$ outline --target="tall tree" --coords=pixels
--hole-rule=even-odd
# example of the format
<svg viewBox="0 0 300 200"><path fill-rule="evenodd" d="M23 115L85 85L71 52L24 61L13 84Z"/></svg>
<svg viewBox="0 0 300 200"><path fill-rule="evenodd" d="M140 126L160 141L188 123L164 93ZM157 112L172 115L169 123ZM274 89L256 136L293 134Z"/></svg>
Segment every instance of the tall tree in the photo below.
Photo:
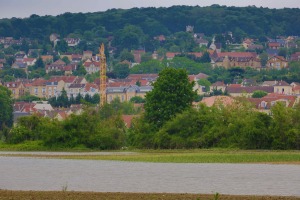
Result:
<svg viewBox="0 0 300 200"><path fill-rule="evenodd" d="M39 57L36 62L34 66L34 69L38 69L39 68L44 69L45 67L45 65L41 57Z"/></svg>
<svg viewBox="0 0 300 200"><path fill-rule="evenodd" d="M11 127L13 123L13 101L11 97L11 92L6 87L0 86L0 131L4 131L2 130L6 127Z"/></svg>
<svg viewBox="0 0 300 200"><path fill-rule="evenodd" d="M129 74L130 70L128 64L125 64L119 63L115 65L113 71L116 77L119 78L126 78Z"/></svg>
<svg viewBox="0 0 300 200"><path fill-rule="evenodd" d="M161 127L169 120L179 113L190 107L194 98L196 94L193 90L194 82L190 82L186 70L170 68L166 68L160 72L157 81L153 85L154 89L146 94L145 113L145 117L151 124L157 128Z"/></svg>

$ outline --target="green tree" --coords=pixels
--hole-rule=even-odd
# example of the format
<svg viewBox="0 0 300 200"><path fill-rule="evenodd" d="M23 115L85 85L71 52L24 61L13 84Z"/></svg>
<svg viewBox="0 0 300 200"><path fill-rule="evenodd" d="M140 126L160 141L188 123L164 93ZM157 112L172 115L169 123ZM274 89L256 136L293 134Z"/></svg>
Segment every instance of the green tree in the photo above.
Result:
<svg viewBox="0 0 300 200"><path fill-rule="evenodd" d="M261 98L267 95L268 93L264 91L258 90L256 91L254 91L252 95L252 98Z"/></svg>
<svg viewBox="0 0 300 200"><path fill-rule="evenodd" d="M141 62L146 62L151 60L152 58L152 54L150 53L144 53L146 54L142 54L141 57Z"/></svg>
<svg viewBox="0 0 300 200"><path fill-rule="evenodd" d="M80 104L82 99L83 99L83 97L79 92L78 94L75 98L75 104Z"/></svg>
<svg viewBox="0 0 300 200"><path fill-rule="evenodd" d="M119 63L115 65L113 71L113 72L117 78L126 78L129 74L130 70L128 64L125 64Z"/></svg>
<svg viewBox="0 0 300 200"><path fill-rule="evenodd" d="M158 60L150 60L150 61L139 64L134 66L130 69L130 73L133 74L140 74L155 73L159 73L162 69L166 67L165 65Z"/></svg>
<svg viewBox="0 0 300 200"><path fill-rule="evenodd" d="M205 87L205 91L207 92L211 91L210 90L211 83L206 79L200 79L199 81L198 79L198 84Z"/></svg>
<svg viewBox="0 0 300 200"><path fill-rule="evenodd" d="M56 51L61 52L67 52L68 48L68 45L66 41L65 40L61 40L59 41L58 41L56 46L55 47Z"/></svg>
<svg viewBox="0 0 300 200"><path fill-rule="evenodd" d="M7 127L11 127L13 123L13 101L11 97L11 92L7 88L0 85L0 123L0 131L2 131Z"/></svg>
<svg viewBox="0 0 300 200"><path fill-rule="evenodd" d="M73 73L75 76L85 76L87 73L85 67L81 64L79 64L78 67Z"/></svg>
<svg viewBox="0 0 300 200"><path fill-rule="evenodd" d="M45 68L45 65L41 57L39 57L36 62L34 66L32 67L35 69L40 69L38 68L43 69Z"/></svg>
<svg viewBox="0 0 300 200"><path fill-rule="evenodd" d="M264 53L260 54L261 65L264 66L267 64L268 58L268 54L266 52L262 52Z"/></svg>
<svg viewBox="0 0 300 200"><path fill-rule="evenodd" d="M169 120L179 113L190 107L194 98L195 98L196 94L193 90L194 82L190 82L186 70L170 68L166 68L160 72L157 81L153 85L154 89L146 94L145 113L145 118L153 125L157 128L161 127Z"/></svg>
<svg viewBox="0 0 300 200"><path fill-rule="evenodd" d="M130 51L129 53L128 49L123 49L123 50L120 54L120 60L121 62L125 60L129 61L130 62L134 62L134 56Z"/></svg>
<svg viewBox="0 0 300 200"><path fill-rule="evenodd" d="M70 64L70 61L68 57L66 56L64 56L61 60L66 63L66 65Z"/></svg>
<svg viewBox="0 0 300 200"><path fill-rule="evenodd" d="M201 63L210 63L211 61L209 53L206 51L205 51L202 56L199 60Z"/></svg>
<svg viewBox="0 0 300 200"><path fill-rule="evenodd" d="M5 75L3 79L4 82L8 82L15 81L15 77L14 76L6 75Z"/></svg>
<svg viewBox="0 0 300 200"><path fill-rule="evenodd" d="M278 56L281 56L285 58L287 57L287 49L285 48L280 48L278 54Z"/></svg>
<svg viewBox="0 0 300 200"><path fill-rule="evenodd" d="M66 89L65 91L64 87L61 93L60 96L59 95L56 101L57 101L57 106L64 107L69 107L70 105L70 104L67 94Z"/></svg>
<svg viewBox="0 0 300 200"><path fill-rule="evenodd" d="M94 104L99 104L100 100L100 95L98 94L94 94L91 100L91 103Z"/></svg>
<svg viewBox="0 0 300 200"><path fill-rule="evenodd" d="M19 97L16 101L22 101L29 102L36 101L40 100L40 98L36 96L32 95L31 96L29 92L26 92L24 96Z"/></svg>
<svg viewBox="0 0 300 200"><path fill-rule="evenodd" d="M137 96L135 96L131 98L130 101L130 102L137 103L145 103L145 99L141 98L143 97Z"/></svg>
<svg viewBox="0 0 300 200"><path fill-rule="evenodd" d="M273 120L271 125L273 140L272 148L277 149L290 149L294 148L295 144L295 141L293 136L296 132L292 131L293 129L293 123L292 125L293 120L293 116L294 110L291 109L293 108L286 107L284 103L282 102L277 102L271 109L273 117Z"/></svg>

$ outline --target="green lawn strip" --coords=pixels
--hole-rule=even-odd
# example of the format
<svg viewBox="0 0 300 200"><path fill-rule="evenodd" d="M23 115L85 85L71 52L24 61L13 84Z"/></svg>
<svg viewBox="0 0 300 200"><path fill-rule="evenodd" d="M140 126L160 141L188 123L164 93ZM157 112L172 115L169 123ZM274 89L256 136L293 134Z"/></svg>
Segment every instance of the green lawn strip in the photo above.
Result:
<svg viewBox="0 0 300 200"><path fill-rule="evenodd" d="M174 150L137 150L115 151L110 152L127 152L125 151L133 152L133 154L125 154L93 155L88 155L88 152L93 152L92 150L83 148L82 147L70 149L56 148L51 149L43 147L42 142L37 141L13 145L9 145L0 143L0 157L1 155L1 151L51 151L55 152L59 151L66 152L74 152L76 155L34 155L29 153L26 155L22 154L8 155L5 156L38 157L52 158L73 159L100 160L129 161L136 162L176 163L283 163L300 164L300 151L282 151L260 150L250 150L228 149L196 149ZM86 155L76 154L76 152L87 153Z"/></svg>
<svg viewBox="0 0 300 200"><path fill-rule="evenodd" d="M258 151L238 151L230 152L232 151L224 152L206 151L192 152L194 151L181 153L176 150L173 152L147 152L137 152L133 154L119 155L118 154L114 155L73 155L30 155L30 153L23 155L19 154L15 155L8 155L10 156L37 157L50 158L73 159L98 160L126 161L133 162L142 162L165 163L269 163L296 164L300 164L300 152L294 151L274 151L276 152L269 151L265 152L265 151L260 152Z"/></svg>
<svg viewBox="0 0 300 200"><path fill-rule="evenodd" d="M73 159L87 159L110 160L123 161L146 162L169 163L289 163L287 162L295 163L300 162L300 153L293 153L289 154L285 153L264 153L260 154L242 153L238 154L218 153L182 153L160 154L142 153L137 155L118 155L96 156L72 156Z"/></svg>

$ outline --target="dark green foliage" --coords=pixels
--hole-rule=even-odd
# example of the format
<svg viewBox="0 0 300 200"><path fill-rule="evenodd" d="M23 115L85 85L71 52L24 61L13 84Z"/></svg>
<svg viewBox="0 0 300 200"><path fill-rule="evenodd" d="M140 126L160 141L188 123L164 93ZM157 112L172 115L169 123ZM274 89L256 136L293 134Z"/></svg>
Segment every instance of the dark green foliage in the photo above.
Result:
<svg viewBox="0 0 300 200"><path fill-rule="evenodd" d="M159 77L153 85L154 89L146 94L145 113L145 118L154 126L158 128L162 127L167 121L173 118L177 114L181 112L190 107L194 98L196 94L193 90L194 83L190 83L187 74L186 70L170 68L166 68L159 73Z"/></svg>
<svg viewBox="0 0 300 200"><path fill-rule="evenodd" d="M154 73L158 73L163 69L167 66L166 65L158 60L149 60L149 61L141 63L142 64L136 65L130 69L130 74L141 74Z"/></svg>
<svg viewBox="0 0 300 200"><path fill-rule="evenodd" d="M0 78L4 78L6 76L10 76L16 78L26 78L27 76L24 70L22 69L17 69L7 68L9 69L0 70Z"/></svg>
<svg viewBox="0 0 300 200"><path fill-rule="evenodd" d="M300 125L299 121L300 113L299 104L295 109L287 108L280 103L276 104L272 109L272 116L254 110L252 105L241 99L241 101L225 107L220 105L218 106L208 107L204 105L200 105L198 110L190 109L178 114L163 125L159 130L155 130L153 126L147 122L144 117L136 120L130 130L129 138L128 142L132 145L142 148L159 148L163 149L186 148L204 148L219 147L226 148L231 147L243 149L300 149Z"/></svg>
<svg viewBox="0 0 300 200"><path fill-rule="evenodd" d="M209 53L206 51L205 51L202 56L199 60L201 63L210 63L211 61Z"/></svg>
<svg viewBox="0 0 300 200"><path fill-rule="evenodd" d="M267 95L268 93L264 91L258 90L256 91L254 91L252 95L252 98L261 98Z"/></svg>
<svg viewBox="0 0 300 200"><path fill-rule="evenodd" d="M69 99L67 96L67 94L64 88L61 94L61 95L56 98L57 97L53 97L47 100L53 107L70 107L71 104L80 104L95 105L99 103L100 99L100 98L99 94L96 94L91 97L91 96L87 94L84 96L83 97L80 93L75 97L71 96Z"/></svg>
<svg viewBox="0 0 300 200"><path fill-rule="evenodd" d="M79 64L77 68L73 73L73 75L78 76L85 76L87 73L83 65L81 64Z"/></svg>
<svg viewBox="0 0 300 200"><path fill-rule="evenodd" d="M20 97L17 99L15 100L18 101L22 101L29 102L36 101L40 100L40 98L36 96L32 95L28 94L30 93L25 93L25 95Z"/></svg>
<svg viewBox="0 0 300 200"><path fill-rule="evenodd" d="M58 40L56 47L55 45L55 49L56 51L64 53L67 52L68 48L68 45L66 41L64 40L60 40L59 42Z"/></svg>
<svg viewBox="0 0 300 200"><path fill-rule="evenodd" d="M70 61L68 57L66 56L65 56L61 59L64 63L65 62L66 65L70 64Z"/></svg>
<svg viewBox="0 0 300 200"><path fill-rule="evenodd" d="M125 61L126 60L130 62L134 62L134 56L130 51L129 53L128 49L123 49L123 50L120 54L120 61Z"/></svg>
<svg viewBox="0 0 300 200"><path fill-rule="evenodd" d="M34 66L33 65L33 69L40 69L38 68L43 69L45 68L45 65L41 57L39 57L36 62Z"/></svg>
<svg viewBox="0 0 300 200"><path fill-rule="evenodd" d="M51 16L42 16L32 15L31 17L22 19L16 18L0 20L0 36L11 36L15 38L25 37L26 38L36 38L39 40L48 40L50 33L59 33L62 39L70 34L73 36L80 37L84 40L91 40L91 38L107 38L112 32L115 38L113 45L117 46L121 51L124 48L132 49L142 46L149 41L148 35L150 39L160 34L169 35L173 33L184 31L186 25L194 25L194 32L203 32L207 35L218 34L217 41L222 43L228 39L227 35L221 38L221 34L231 30L237 43L247 35L249 35L259 38L261 42L266 40L264 36L274 37L280 35L298 35L300 31L299 24L300 18L299 9L279 9L259 8L250 6L242 8L237 7L215 6L206 7L176 6L168 8L134 8L126 10L116 9L112 9L105 12L89 13L85 14L79 13L75 14L69 13L62 14L55 17ZM67 47L64 43L64 39L56 47L58 51L65 52ZM186 43L191 42L184 32L176 36L187 38ZM25 51L27 46L25 42L22 47ZM182 50L189 50L187 46L185 49L183 44Z"/></svg>
<svg viewBox="0 0 300 200"><path fill-rule="evenodd" d="M10 127L11 127L13 123L13 101L11 97L11 92L7 88L0 85L0 134L5 128Z"/></svg>
<svg viewBox="0 0 300 200"><path fill-rule="evenodd" d="M128 64L125 64L119 63L115 65L113 71L114 74L116 78L124 79L125 78L129 75L130 70Z"/></svg>
<svg viewBox="0 0 300 200"><path fill-rule="evenodd" d="M130 102L137 103L145 103L145 99L141 98L143 97L136 96L134 98L133 96L130 100Z"/></svg>
<svg viewBox="0 0 300 200"><path fill-rule="evenodd" d="M199 81L198 79L198 84L205 87L205 91L207 92L211 91L210 90L211 83L206 79L200 79Z"/></svg>
<svg viewBox="0 0 300 200"><path fill-rule="evenodd" d="M18 125L11 130L8 137L8 142L13 143L19 143L30 140L39 140L43 141L44 145L50 148L71 148L82 145L88 148L101 150L114 149L120 149L125 141L125 127L120 115L113 115L105 119L100 118L99 112L92 110L87 110L80 115L72 115L64 121L50 120L52 119L39 117L35 115L27 117L20 118Z"/></svg>

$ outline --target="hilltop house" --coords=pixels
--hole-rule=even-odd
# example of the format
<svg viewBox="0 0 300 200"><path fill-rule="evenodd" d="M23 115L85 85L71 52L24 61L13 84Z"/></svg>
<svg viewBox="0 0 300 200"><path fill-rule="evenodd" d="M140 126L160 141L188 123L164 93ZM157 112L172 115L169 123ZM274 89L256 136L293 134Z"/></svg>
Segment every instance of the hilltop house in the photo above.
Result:
<svg viewBox="0 0 300 200"><path fill-rule="evenodd" d="M19 81L17 82L7 82L3 84L6 87L12 92L12 98L17 99L20 97L25 95L25 88L23 84L21 84L23 83Z"/></svg>
<svg viewBox="0 0 300 200"><path fill-rule="evenodd" d="M261 64L259 59L257 58L257 54L253 52L228 52L218 53L215 51L211 56L211 63L213 67L224 67L227 69L233 67L240 67L244 68L249 67L256 69L260 69L261 68Z"/></svg>
<svg viewBox="0 0 300 200"><path fill-rule="evenodd" d="M284 57L280 56L274 56L272 57L268 60L266 65L267 69L276 69L280 70L278 69L288 68L288 62Z"/></svg>
<svg viewBox="0 0 300 200"><path fill-rule="evenodd" d="M52 71L56 71L55 72L59 71L63 71L63 69L66 65L66 64L65 62L61 60L57 60L57 61L49 65L46 65L46 73L48 73Z"/></svg>

